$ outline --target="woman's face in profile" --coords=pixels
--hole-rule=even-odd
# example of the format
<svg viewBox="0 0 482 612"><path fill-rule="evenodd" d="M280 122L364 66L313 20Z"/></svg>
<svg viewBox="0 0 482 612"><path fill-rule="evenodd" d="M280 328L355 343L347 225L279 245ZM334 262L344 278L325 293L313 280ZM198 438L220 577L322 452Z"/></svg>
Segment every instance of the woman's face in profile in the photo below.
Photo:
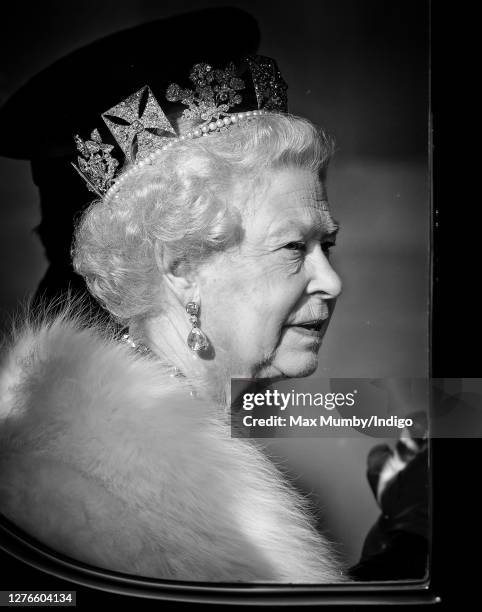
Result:
<svg viewBox="0 0 482 612"><path fill-rule="evenodd" d="M334 243L337 227L326 207L324 187L317 176L308 170L293 168L269 172L268 186L252 205L254 212L246 216L244 224L244 237L240 245L208 261L200 270L198 279L202 309L201 326L215 348L217 358L227 361L233 376L246 377L300 377L314 373L318 364L318 352L337 297L341 290L341 281L329 262L329 249Z"/></svg>

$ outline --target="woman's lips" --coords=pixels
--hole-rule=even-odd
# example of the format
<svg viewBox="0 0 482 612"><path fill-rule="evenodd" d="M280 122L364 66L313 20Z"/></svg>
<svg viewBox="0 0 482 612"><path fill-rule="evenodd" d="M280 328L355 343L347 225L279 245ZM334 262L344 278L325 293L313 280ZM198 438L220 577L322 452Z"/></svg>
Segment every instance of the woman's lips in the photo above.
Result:
<svg viewBox="0 0 482 612"><path fill-rule="evenodd" d="M324 301L319 304L317 308L313 308L311 312L306 312L307 319L293 322L293 323L285 325L285 328L290 328L305 336L316 337L321 337L324 333L330 316L330 312L327 303ZM312 315L318 310L318 317L309 319L307 318Z"/></svg>
<svg viewBox="0 0 482 612"><path fill-rule="evenodd" d="M321 319L316 321L304 323L294 324L285 326L294 330L300 333L311 336L318 336L322 333L326 319Z"/></svg>

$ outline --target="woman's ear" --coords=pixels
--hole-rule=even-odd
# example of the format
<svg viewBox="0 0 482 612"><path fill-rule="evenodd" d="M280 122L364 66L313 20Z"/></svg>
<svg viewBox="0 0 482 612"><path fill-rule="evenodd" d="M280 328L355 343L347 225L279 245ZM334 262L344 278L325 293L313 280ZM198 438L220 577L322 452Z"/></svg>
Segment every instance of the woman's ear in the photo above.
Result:
<svg viewBox="0 0 482 612"><path fill-rule="evenodd" d="M197 283L189 276L184 275L178 267L177 269L171 270L164 273L164 281L166 285L170 289L172 293L176 295L180 302L184 305L189 301L196 300L196 296L198 295Z"/></svg>
<svg viewBox="0 0 482 612"><path fill-rule="evenodd" d="M164 282L173 294L177 297L181 304L185 305L189 301L193 300L198 293L197 285L189 265L185 262L164 250L162 254L156 253L156 259L160 270L163 276Z"/></svg>

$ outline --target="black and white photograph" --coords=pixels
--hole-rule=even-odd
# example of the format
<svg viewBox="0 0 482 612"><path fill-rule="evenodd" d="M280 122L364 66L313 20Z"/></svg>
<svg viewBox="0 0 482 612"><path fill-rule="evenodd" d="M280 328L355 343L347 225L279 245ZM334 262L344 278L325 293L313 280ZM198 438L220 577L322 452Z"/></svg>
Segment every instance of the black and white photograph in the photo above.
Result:
<svg viewBox="0 0 482 612"><path fill-rule="evenodd" d="M433 272L432 132L430 102L430 2L423 0L221 0L105 0L46 0L32 5L10 4L1 23L0 108L0 547L2 560L37 576L0 583L6 604L81 605L83 587L100 599L106 592L177 602L276 603L311 597L311 602L392 603L407 595L416 603L436 603L438 594L429 591L432 563L432 460L428 418Z"/></svg>

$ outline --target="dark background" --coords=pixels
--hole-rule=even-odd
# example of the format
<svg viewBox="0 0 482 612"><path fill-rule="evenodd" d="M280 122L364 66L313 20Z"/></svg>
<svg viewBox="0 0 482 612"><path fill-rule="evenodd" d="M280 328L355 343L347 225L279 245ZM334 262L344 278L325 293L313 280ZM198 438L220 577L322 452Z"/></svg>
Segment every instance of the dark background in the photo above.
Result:
<svg viewBox="0 0 482 612"><path fill-rule="evenodd" d="M3 13L0 34L0 104L36 73L69 52L106 35L158 18L206 7L230 5L246 9L257 18L261 32L260 53L275 57L289 86L290 110L326 127L337 139L338 151L329 174L329 192L335 216L343 225L333 262L343 277L345 288L324 344L318 375L349 377L404 377L428 375L430 188L428 157L428 4L423 0L304 0L297 2L275 1L102 1L87 0L82 2L48 2L12 5ZM366 452L376 441L369 439L311 440L274 447L274 452L286 454L303 487L310 490L323 509L329 534L344 545L341 552L351 563L357 560L363 539L378 511L364 478ZM38 194L31 178L29 162L0 158L0 330L8 327L9 317L22 299L35 289L46 267L40 243L32 230L39 222ZM33 99L30 114L22 119L30 124L33 135L42 117L37 115ZM92 96L87 72L78 76L85 81L86 95ZM170 57L159 57L159 71ZM179 45L189 44L180 34ZM236 28L236 23L226 23L226 28Z"/></svg>

